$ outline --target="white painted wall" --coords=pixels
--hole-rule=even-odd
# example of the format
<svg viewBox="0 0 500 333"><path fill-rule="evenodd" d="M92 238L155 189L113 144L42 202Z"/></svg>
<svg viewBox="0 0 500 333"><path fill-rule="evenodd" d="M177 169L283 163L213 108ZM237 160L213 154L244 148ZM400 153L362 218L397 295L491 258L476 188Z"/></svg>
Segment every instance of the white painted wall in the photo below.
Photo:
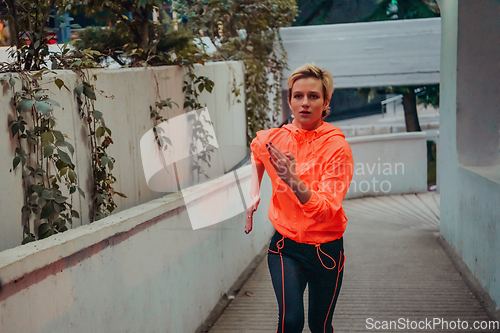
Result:
<svg viewBox="0 0 500 333"><path fill-rule="evenodd" d="M421 193L427 191L427 161L426 138L425 132L412 132L410 133L401 133L364 136L349 138L347 140L351 147L354 163L354 169L353 178L346 199L368 196L411 193Z"/></svg>
<svg viewBox="0 0 500 333"><path fill-rule="evenodd" d="M257 254L267 245L274 230L266 216L272 188L269 179L266 175L263 182L261 206L254 216L254 229L248 236L244 232L245 212L213 226L193 231L180 192L168 195L120 212L96 222L37 242L0 252L0 278L3 282L0 298L0 325L2 333L45 332L49 333L126 332L194 332ZM192 194L208 200L216 193L226 189L219 180L189 188ZM251 166L238 169L242 186L247 191L250 184Z"/></svg>
<svg viewBox="0 0 500 333"><path fill-rule="evenodd" d="M496 177L477 169L465 166L473 160L479 164L490 164L493 160L484 157L484 152L491 151L490 147L480 147L492 129L498 130L498 123L494 123L495 117L483 117L489 115L498 115L499 87L498 82L499 62L498 41L500 37L500 24L498 18L500 3L495 0L460 0L438 0L442 16L442 44L440 100L440 124L438 169L441 204L440 217L440 230L445 239L456 251L497 305L497 314L500 306L500 262L497 257L500 252L500 210L498 206L500 199L500 177L497 169ZM474 135L482 130L489 133ZM461 141L464 135L466 142ZM484 43L490 41L497 44Z"/></svg>
<svg viewBox="0 0 500 333"><path fill-rule="evenodd" d="M293 70L305 63L315 62L318 66L327 68L334 76L334 87L339 88L362 87L373 87L395 85L407 85L439 83L441 30L441 18L430 18L428 19L399 20L376 22L325 25L282 28L280 32L288 58L288 66L291 70L285 70L282 86L286 91L286 80Z"/></svg>
<svg viewBox="0 0 500 333"><path fill-rule="evenodd" d="M203 321L242 272L267 243L274 230L266 215L272 187L266 174L261 191L261 205L255 215L253 232L246 236L243 231L245 212L220 223L193 231L189 222L189 215L180 191L125 210L101 220L40 241L0 252L0 278L3 282L0 294L0 323L3 333L46 332L193 332ZM377 179L379 183L384 180L392 182L392 193L413 193L425 190L425 133L403 133L349 139L355 163L365 163L367 174L355 173L354 181ZM184 194L198 198L193 205L201 207L222 192L231 192L231 173L212 181L190 187ZM248 202L251 166L238 169L238 175L245 198ZM383 175L384 163L391 163L391 168L400 163L404 163L404 174ZM358 197L361 193L351 193L347 198ZM373 191L361 195L378 195ZM378 174L379 163L383 174Z"/></svg>
<svg viewBox="0 0 500 333"><path fill-rule="evenodd" d="M115 200L118 205L117 211L133 207L164 195L164 193L153 192L147 187L142 166L139 144L142 135L152 128L153 124L149 116L149 107L159 100L170 97L182 108L184 97L182 90L183 80L183 73L181 68L174 66L167 67L120 69L98 69L91 72L97 76L96 88L103 93L97 94L96 109L102 112L108 126L112 131L113 144L109 149L109 154L117 159L113 173L117 179L115 189L128 195L126 199L115 196ZM237 62L221 62L196 67L196 73L210 77L215 83L212 95L204 92L199 100L208 106L211 118L215 125L217 140L221 146L246 146L246 118L243 103L237 103L231 93L233 78L239 85L244 80L244 69L242 64ZM8 122L13 116L10 90L4 88L0 96L0 121L4 124L0 136L0 186L4 191L0 196L0 210L3 215L0 225L2 229L0 236L0 251L17 246L22 242L21 209L23 201L20 165L15 171L11 171L16 141L11 140ZM88 223L89 202L91 187L89 178L90 172L90 156L83 124L78 114L74 97L64 89L59 90L53 82L53 78L47 77L42 86L49 89L52 98L60 103L61 107L53 110L58 122L57 129L68 135L70 141L75 147L74 161L78 175L79 184L86 193L86 200L74 194L74 208L80 212L81 219L74 219L73 228ZM72 71L58 71L58 75L73 92L78 77ZM165 110L162 115L168 119L180 114L184 111L176 106L171 110ZM235 161L241 158L241 154L233 156ZM156 89L156 81L158 85L158 95Z"/></svg>

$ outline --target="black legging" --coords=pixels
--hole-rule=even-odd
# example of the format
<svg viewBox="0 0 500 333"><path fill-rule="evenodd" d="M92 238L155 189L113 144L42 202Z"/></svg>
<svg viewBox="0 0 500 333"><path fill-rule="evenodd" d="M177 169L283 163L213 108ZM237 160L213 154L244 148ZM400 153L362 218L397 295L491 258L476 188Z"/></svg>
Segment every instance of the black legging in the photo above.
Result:
<svg viewBox="0 0 500 333"><path fill-rule="evenodd" d="M309 327L312 333L333 333L332 318L342 282L344 261L343 238L318 245L303 244L284 237L277 232L272 238L268 253L268 263L273 285L279 306L279 320L277 333L301 333L304 325L304 313L303 294L307 284L309 287L309 304L308 319Z"/></svg>

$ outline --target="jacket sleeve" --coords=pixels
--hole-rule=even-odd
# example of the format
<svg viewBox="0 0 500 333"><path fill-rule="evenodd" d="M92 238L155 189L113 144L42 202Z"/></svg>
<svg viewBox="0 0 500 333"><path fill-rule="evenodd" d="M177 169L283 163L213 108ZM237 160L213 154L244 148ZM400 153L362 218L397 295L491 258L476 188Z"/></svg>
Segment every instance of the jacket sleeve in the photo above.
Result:
<svg viewBox="0 0 500 333"><path fill-rule="evenodd" d="M251 162L254 163L258 164L262 164L264 163L260 160L261 148L262 144L257 136L252 140L252 141L250 145L251 151Z"/></svg>
<svg viewBox="0 0 500 333"><path fill-rule="evenodd" d="M323 166L317 190L311 190L312 194L309 200L304 204L299 203L303 210L304 214L307 218L311 218L317 221L328 221L332 219L342 207L342 203L350 185L352 178L354 165L351 150L347 141L336 150L331 158Z"/></svg>

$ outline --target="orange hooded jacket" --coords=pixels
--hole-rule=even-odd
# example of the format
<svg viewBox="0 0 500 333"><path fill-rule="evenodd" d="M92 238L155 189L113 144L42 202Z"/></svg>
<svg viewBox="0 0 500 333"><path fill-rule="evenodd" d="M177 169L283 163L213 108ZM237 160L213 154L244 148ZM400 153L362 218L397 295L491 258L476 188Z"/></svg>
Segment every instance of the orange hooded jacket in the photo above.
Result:
<svg viewBox="0 0 500 333"><path fill-rule="evenodd" d="M342 203L351 182L353 171L353 161L351 149L340 129L324 121L316 130L309 131L296 128L295 121L291 124L287 124L281 128L273 128L258 132L251 144L252 156L252 163L263 163L272 183L272 194L268 216L274 227L280 234L299 243L320 244L341 238L346 228L347 219L342 208ZM305 204L301 204L288 185L283 182L269 161L270 156L265 145L270 142L285 153L290 153L295 157L296 165L296 172L299 177L312 192L312 196Z"/></svg>

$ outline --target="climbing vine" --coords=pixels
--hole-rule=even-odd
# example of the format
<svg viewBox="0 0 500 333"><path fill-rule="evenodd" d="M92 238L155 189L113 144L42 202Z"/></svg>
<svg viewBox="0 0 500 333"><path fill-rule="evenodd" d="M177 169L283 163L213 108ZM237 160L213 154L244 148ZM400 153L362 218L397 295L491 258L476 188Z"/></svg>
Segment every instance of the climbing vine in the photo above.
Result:
<svg viewBox="0 0 500 333"><path fill-rule="evenodd" d="M290 26L297 14L297 8L294 0L260 0L251 2L244 0L229 0L198 1L180 0L175 2L173 7L181 18L181 23L189 28L195 35L209 38L217 50L211 57L215 60L241 60L245 63L246 74L245 78L246 110L248 129L247 135L249 139L253 138L258 130L264 129L276 124L281 107L281 81L286 63L286 54L279 35L279 28ZM233 86L233 92L239 92L239 87Z"/></svg>
<svg viewBox="0 0 500 333"><path fill-rule="evenodd" d="M21 164L22 179L25 196L22 211L23 232L24 232L23 244L35 240L35 228L40 239L45 238L53 234L67 230L67 223L72 224L72 218L79 218L79 213L73 207L71 195L77 191L84 194L77 182L77 176L72 159L74 152L74 147L68 140L68 136L55 128L57 123L52 111L54 107L60 107L57 102L49 98L48 89L41 88L40 84L41 78L46 70L42 70L34 74L23 71L17 73L17 80L11 72L4 74L1 80L3 85L9 85L13 96L14 118L9 123L12 139L17 141L13 163L14 170ZM20 90L15 89L18 80L22 86ZM5 73L5 64L1 70Z"/></svg>
<svg viewBox="0 0 500 333"><path fill-rule="evenodd" d="M125 67L167 65L179 65L186 69L184 109L193 110L201 108L198 98L203 91L212 92L214 84L208 77L194 75L194 63L202 64L210 58L193 41L193 34L187 29L173 29L168 16L161 8L163 2L158 0L110 1L94 1L52 0L44 2L28 0L8 0L1 14L8 20L12 35L11 63L0 63L1 83L11 90L14 112L8 128L17 144L13 158L13 169L22 168L24 199L22 211L24 243L47 237L67 229L73 218L80 218L80 213L73 208L73 194L86 195L78 183L78 174L73 160L74 148L67 135L59 129L53 110L61 106L51 98L47 84L55 84L60 91L66 91L75 98L91 157L92 182L91 195L92 205L89 218L91 222L108 215L116 209L115 195L127 197L115 189L116 177L112 174L116 161L109 153L109 148L113 143L112 132L105 120L105 110L97 110L95 103L98 96L113 98L96 89L96 77L88 70L113 60ZM56 52L50 51L49 46L53 41L51 35L64 27L49 27L49 19L60 19L63 12L83 12L90 15L100 12L107 13L105 19L116 23L110 29L89 28L82 32L79 39L63 46ZM197 162L210 161L209 133L195 124L192 138L203 146L207 154L203 154ZM155 126L165 120L160 114L162 108L171 108L175 104L170 98L158 100L149 110ZM78 74L75 89L69 90L72 84L67 83L56 69L68 69ZM155 137L160 148L165 149L171 141L164 134L155 132ZM152 22L150 13L158 12L159 22ZM204 173L200 167L198 174Z"/></svg>

